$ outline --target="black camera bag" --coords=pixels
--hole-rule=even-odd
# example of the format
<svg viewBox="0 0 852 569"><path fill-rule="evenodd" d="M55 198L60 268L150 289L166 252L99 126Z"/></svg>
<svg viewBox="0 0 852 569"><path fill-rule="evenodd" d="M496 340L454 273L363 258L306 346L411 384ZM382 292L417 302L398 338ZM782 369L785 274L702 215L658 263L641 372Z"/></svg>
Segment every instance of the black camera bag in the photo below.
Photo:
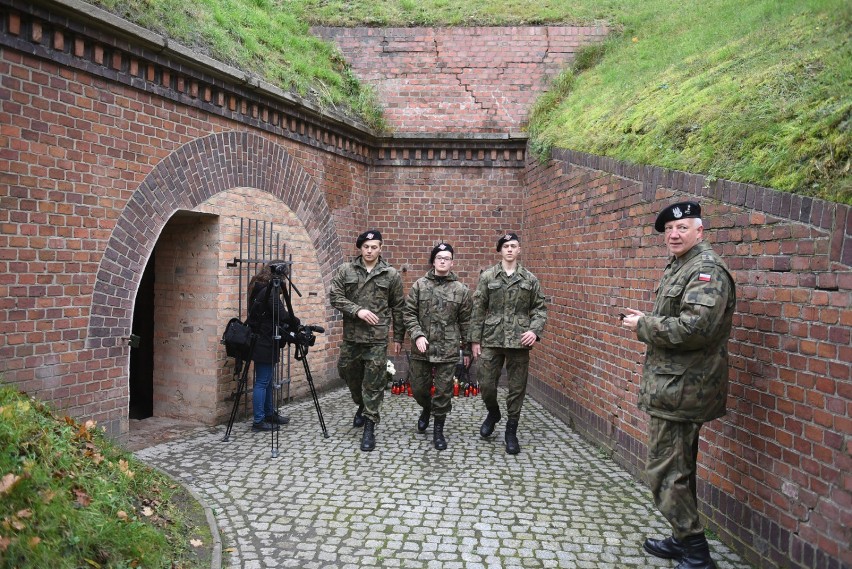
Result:
<svg viewBox="0 0 852 569"><path fill-rule="evenodd" d="M227 356L239 359L245 359L251 345L252 330L248 325L244 323L238 318L234 317L227 322L222 338L222 343L225 345Z"/></svg>

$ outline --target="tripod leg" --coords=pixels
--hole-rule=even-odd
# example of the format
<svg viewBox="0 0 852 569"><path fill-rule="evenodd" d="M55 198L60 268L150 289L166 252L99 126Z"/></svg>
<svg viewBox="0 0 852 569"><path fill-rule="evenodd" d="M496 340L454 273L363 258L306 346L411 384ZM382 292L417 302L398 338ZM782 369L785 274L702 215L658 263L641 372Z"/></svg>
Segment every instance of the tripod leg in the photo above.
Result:
<svg viewBox="0 0 852 569"><path fill-rule="evenodd" d="M273 365L273 374L267 387L267 392L266 397L272 397L272 406L274 410L273 417L278 408L278 394L279 390L278 385L279 373L280 365L277 363ZM280 427L276 422L271 423L273 428L270 432L270 444L271 458L278 458L278 446L280 431Z"/></svg>
<svg viewBox="0 0 852 569"><path fill-rule="evenodd" d="M296 359L301 359L303 363L307 382L309 386L316 410L321 429L325 438L329 437L324 420L318 399L317 393L313 381L306 355L303 351L301 347L296 347Z"/></svg>
<svg viewBox="0 0 852 569"><path fill-rule="evenodd" d="M237 391L234 398L234 403L232 407L226 432L222 440L226 443L228 441L231 433L242 395L246 389L248 372L250 366L250 362L246 360L241 374L238 380L238 384Z"/></svg>
<svg viewBox="0 0 852 569"><path fill-rule="evenodd" d="M256 340L256 336L252 335L248 351L244 358L242 372L238 381L238 388L234 400L234 404L231 411L227 428L226 433L222 440L226 443L229 439L237 412L242 394L246 391L248 372L251 365Z"/></svg>

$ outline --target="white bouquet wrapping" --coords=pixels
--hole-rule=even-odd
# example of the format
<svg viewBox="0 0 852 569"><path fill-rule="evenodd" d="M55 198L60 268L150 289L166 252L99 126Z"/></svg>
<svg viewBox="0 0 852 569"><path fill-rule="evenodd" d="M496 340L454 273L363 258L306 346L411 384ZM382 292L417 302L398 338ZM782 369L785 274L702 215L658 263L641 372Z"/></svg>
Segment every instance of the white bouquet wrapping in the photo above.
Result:
<svg viewBox="0 0 852 569"><path fill-rule="evenodd" d="M386 378L389 386L392 381L396 371L395 367L392 361L388 360L386 367Z"/></svg>

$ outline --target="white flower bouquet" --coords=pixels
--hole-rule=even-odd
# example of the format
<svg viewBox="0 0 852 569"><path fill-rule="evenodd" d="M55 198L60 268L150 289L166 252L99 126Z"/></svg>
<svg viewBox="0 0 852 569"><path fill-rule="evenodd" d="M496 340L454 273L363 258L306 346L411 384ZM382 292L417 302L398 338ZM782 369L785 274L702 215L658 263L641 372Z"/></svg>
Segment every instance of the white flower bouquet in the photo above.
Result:
<svg viewBox="0 0 852 569"><path fill-rule="evenodd" d="M388 360L386 367L386 377L388 385L392 382L396 371L395 367L392 361Z"/></svg>

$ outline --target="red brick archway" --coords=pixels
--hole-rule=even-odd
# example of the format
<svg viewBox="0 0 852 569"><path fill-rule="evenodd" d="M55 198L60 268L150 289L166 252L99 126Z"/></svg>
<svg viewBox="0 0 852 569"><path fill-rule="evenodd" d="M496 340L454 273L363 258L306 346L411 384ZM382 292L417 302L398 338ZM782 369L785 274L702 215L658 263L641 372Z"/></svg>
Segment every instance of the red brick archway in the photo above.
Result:
<svg viewBox="0 0 852 569"><path fill-rule="evenodd" d="M236 187L252 187L268 192L284 202L297 214L309 233L323 274L328 274L335 265L341 261L337 233L332 215L322 192L310 175L282 146L251 133L231 131L201 138L181 147L157 165L133 194L116 223L97 272L87 336L87 347L92 349L113 347L130 334L134 297L149 256L166 222L179 210L191 210L217 193Z"/></svg>

